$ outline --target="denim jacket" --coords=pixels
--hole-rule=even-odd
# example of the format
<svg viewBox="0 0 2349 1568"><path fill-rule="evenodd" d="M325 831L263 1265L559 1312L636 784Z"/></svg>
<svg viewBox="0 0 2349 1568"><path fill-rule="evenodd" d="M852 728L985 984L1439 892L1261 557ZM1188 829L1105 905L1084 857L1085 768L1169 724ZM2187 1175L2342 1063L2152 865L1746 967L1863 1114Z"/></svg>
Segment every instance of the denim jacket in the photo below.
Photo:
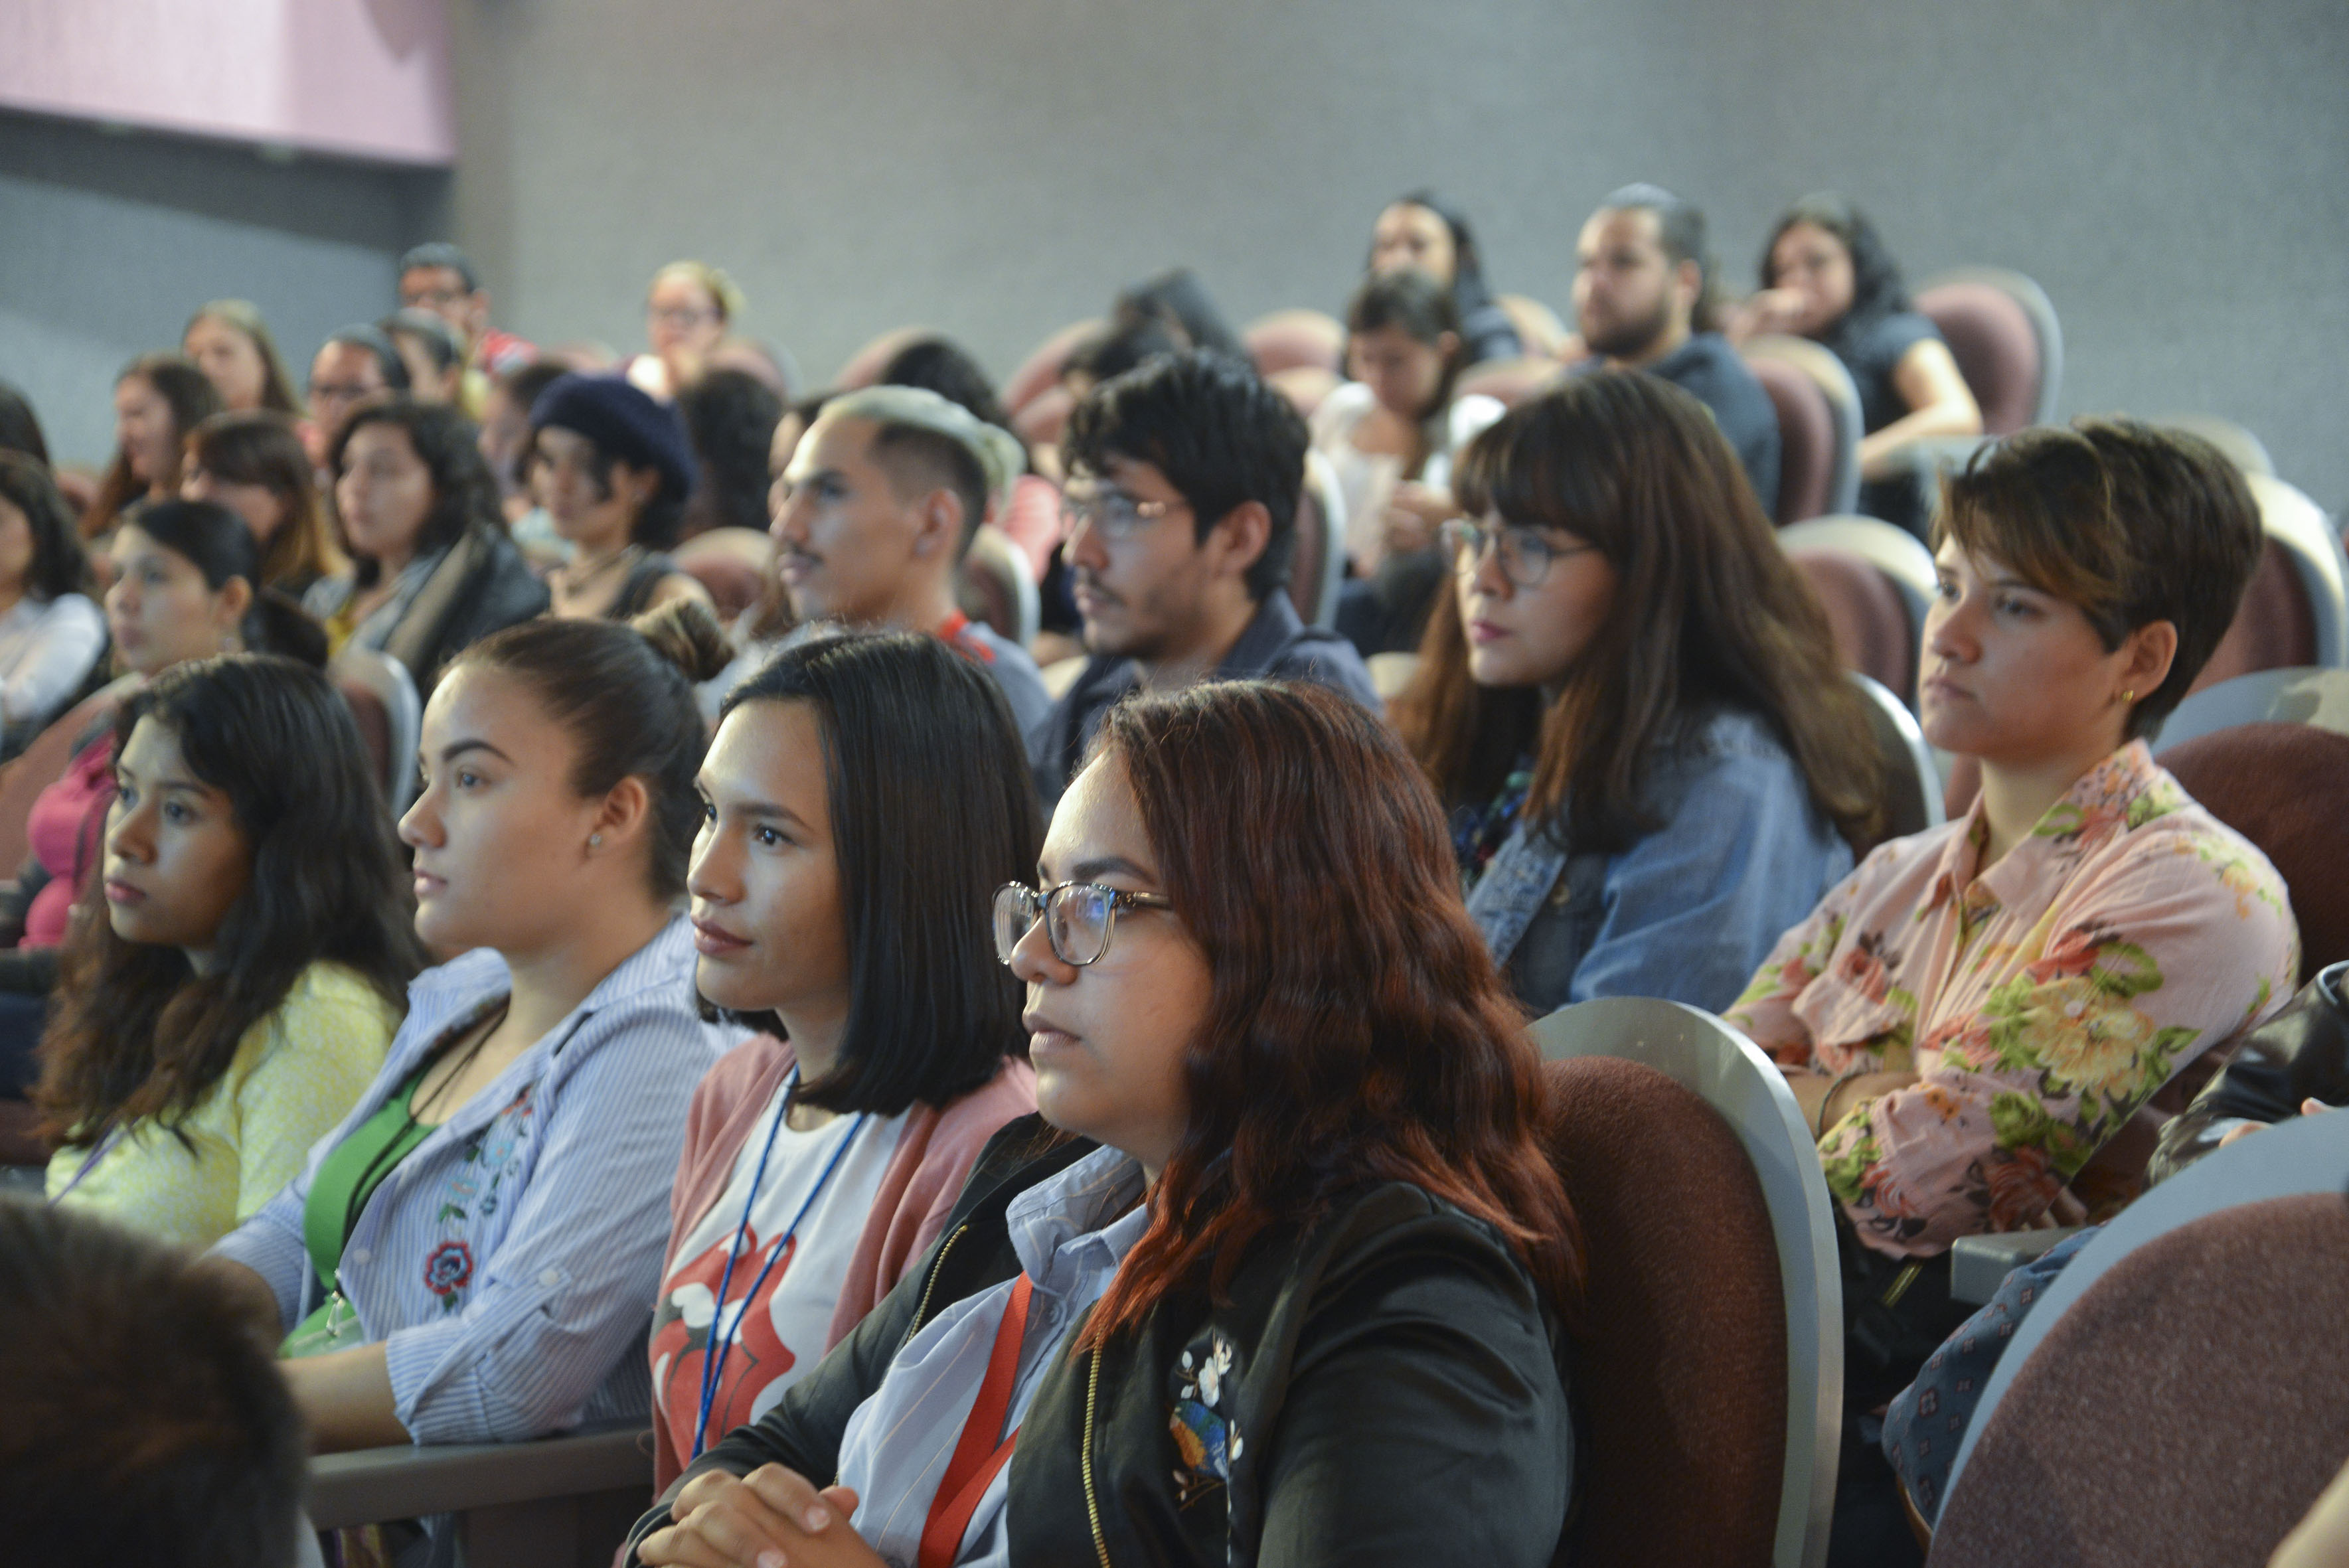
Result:
<svg viewBox="0 0 2349 1568"><path fill-rule="evenodd" d="M1803 773L1762 720L1731 709L1714 716L1692 744L1656 759L1646 787L1651 810L1664 824L1620 851L1574 851L1551 833L1519 820L1469 894L1468 908L1520 999L1538 1015L1598 995L1638 995L1677 1000L1718 1013L1730 1006L1782 933L1801 922L1854 864L1850 847L1812 802Z"/></svg>

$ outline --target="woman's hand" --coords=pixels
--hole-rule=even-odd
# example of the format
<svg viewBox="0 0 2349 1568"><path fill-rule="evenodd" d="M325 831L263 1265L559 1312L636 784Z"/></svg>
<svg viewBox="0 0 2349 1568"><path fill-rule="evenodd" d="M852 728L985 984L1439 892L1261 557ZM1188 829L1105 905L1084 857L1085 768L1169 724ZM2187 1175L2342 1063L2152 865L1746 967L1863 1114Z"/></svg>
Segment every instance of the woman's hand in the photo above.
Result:
<svg viewBox="0 0 2349 1568"><path fill-rule="evenodd" d="M648 1565L679 1564L691 1568L885 1568L884 1562L847 1522L858 1501L854 1491L837 1486L819 1491L807 1479L781 1466L770 1463L740 1479L719 1471L702 1473L685 1486L671 1507L673 1524L647 1536L637 1548L638 1560Z"/></svg>
<svg viewBox="0 0 2349 1568"><path fill-rule="evenodd" d="M1795 334L1804 311L1804 297L1792 289L1774 288L1761 291L1749 297L1732 311L1727 334L1733 341L1762 334Z"/></svg>
<svg viewBox="0 0 2349 1568"><path fill-rule="evenodd" d="M1457 514L1457 507L1448 490L1407 480L1395 486L1385 519L1385 546L1389 553L1404 553L1431 546L1442 523Z"/></svg>
<svg viewBox="0 0 2349 1568"><path fill-rule="evenodd" d="M1879 1072L1857 1075L1835 1088L1835 1077L1806 1068L1783 1068L1784 1074L1809 1126L1822 1133L1840 1121L1857 1103L1911 1086L1920 1080L1915 1072Z"/></svg>

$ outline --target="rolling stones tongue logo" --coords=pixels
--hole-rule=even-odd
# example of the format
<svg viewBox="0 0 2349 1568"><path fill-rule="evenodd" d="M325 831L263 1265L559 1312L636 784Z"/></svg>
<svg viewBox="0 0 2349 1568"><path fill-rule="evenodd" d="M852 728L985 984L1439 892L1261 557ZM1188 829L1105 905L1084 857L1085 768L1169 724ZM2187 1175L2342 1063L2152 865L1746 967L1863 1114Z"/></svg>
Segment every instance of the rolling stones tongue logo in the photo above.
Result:
<svg viewBox="0 0 2349 1568"><path fill-rule="evenodd" d="M688 1322L686 1303L698 1306L714 1298L728 1259L727 1243L716 1243L672 1275L658 1305L650 1347L663 1408L673 1420L683 1422L688 1437L698 1410L704 1365L709 1350L711 1321L704 1311L694 1311L700 1323ZM725 1358L708 1427L710 1439L753 1419L752 1405L760 1392L795 1365L795 1358L776 1335L771 1312L761 1306L748 1312ZM725 1316L729 1325L760 1272L764 1248L754 1226L735 1263ZM799 1243L796 1236L787 1243L766 1284L769 1300L787 1274Z"/></svg>

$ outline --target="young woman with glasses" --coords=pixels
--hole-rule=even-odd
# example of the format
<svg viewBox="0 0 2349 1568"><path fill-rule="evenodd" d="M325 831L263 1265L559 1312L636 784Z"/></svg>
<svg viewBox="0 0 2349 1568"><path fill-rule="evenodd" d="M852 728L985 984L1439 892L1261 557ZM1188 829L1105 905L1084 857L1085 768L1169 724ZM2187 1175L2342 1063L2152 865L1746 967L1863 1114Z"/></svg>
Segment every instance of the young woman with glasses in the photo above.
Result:
<svg viewBox="0 0 2349 1568"><path fill-rule="evenodd" d="M1042 827L1018 733L999 688L982 668L936 637L890 634L824 638L785 653L730 694L699 778L704 817L688 879L701 992L712 1004L770 1026L719 1061L696 1089L672 1202L673 1224L650 1338L657 1481L663 1488L726 1433L762 1416L890 1291L937 1237L982 1146L1003 1124L1035 1109L1017 982L995 960L983 919L995 888L1033 865Z"/></svg>
<svg viewBox="0 0 2349 1568"><path fill-rule="evenodd" d="M1440 808L1384 724L1342 696L1309 686L1226 681L1116 707L1056 812L1033 874L997 896L996 946L1024 985L1040 1117L1009 1126L984 1152L941 1242L852 1335L764 1417L712 1449L635 1532L633 1561L649 1564L1309 1563L1468 1562L1500 1568L1552 1561L1575 1468L1557 1326L1578 1292L1579 1243L1565 1195L1537 1140L1542 1078L1497 974L1460 903Z"/></svg>
<svg viewBox="0 0 2349 1568"><path fill-rule="evenodd" d="M1455 469L1454 490L1468 518L1446 525L1454 591L1440 599L1423 642L1421 670L1396 706L1402 733L1448 807L1468 906L1522 1002L1538 1013L1601 995L1662 996L1716 1010L1728 1006L1775 937L1845 873L1874 829L1881 769L1859 695L1839 670L1824 615L1780 550L1730 447L1702 404L1669 383L1635 372L1599 372L1518 407L1475 440Z"/></svg>

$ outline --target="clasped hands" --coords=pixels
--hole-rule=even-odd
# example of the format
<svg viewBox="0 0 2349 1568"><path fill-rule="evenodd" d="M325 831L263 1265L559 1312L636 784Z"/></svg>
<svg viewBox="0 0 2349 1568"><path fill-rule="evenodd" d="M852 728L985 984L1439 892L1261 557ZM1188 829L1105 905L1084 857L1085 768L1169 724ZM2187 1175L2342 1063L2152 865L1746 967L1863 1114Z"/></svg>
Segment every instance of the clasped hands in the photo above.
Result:
<svg viewBox="0 0 2349 1568"><path fill-rule="evenodd" d="M638 1560L648 1565L682 1565L686 1568L884 1568L884 1563L848 1522L859 1500L854 1491L837 1486L819 1490L804 1477L779 1464L768 1464L741 1478L713 1470L694 1478L681 1491L671 1507L672 1524L647 1536L637 1548Z"/></svg>

